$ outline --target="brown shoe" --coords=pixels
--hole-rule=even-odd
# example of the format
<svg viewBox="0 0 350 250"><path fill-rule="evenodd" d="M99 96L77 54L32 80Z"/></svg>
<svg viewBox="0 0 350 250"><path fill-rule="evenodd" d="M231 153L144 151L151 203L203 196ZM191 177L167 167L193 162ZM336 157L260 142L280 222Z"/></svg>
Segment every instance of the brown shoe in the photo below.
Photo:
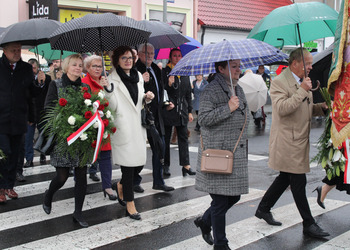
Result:
<svg viewBox="0 0 350 250"><path fill-rule="evenodd" d="M6 202L5 190L4 189L0 189L0 204L5 204Z"/></svg>
<svg viewBox="0 0 350 250"><path fill-rule="evenodd" d="M12 199L16 199L18 198L18 194L12 189L5 189L5 193L8 197Z"/></svg>

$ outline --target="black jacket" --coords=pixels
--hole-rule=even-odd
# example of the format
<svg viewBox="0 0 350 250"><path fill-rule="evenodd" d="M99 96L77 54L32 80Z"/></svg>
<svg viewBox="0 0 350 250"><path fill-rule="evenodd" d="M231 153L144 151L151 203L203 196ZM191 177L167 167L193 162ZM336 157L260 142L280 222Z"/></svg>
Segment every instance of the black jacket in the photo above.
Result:
<svg viewBox="0 0 350 250"><path fill-rule="evenodd" d="M191 94L192 92L191 88L191 84L188 76L181 76L180 79L175 75L175 81L173 85L169 88L168 79L168 75L171 70L168 66L162 70L162 76L164 88L167 92L169 97L169 101L171 101L175 106L173 110L163 112L164 125L169 126L184 126L188 124L188 114L192 112L192 98Z"/></svg>
<svg viewBox="0 0 350 250"><path fill-rule="evenodd" d="M49 75L45 74L46 78L45 77L45 82L41 83L40 84L36 78L35 83L36 88L37 86L37 94L34 100L35 102L35 122L38 123L39 123L44 114L44 109L45 99L48 91L49 85L51 81L51 77Z"/></svg>
<svg viewBox="0 0 350 250"><path fill-rule="evenodd" d="M24 134L27 129L27 120L33 121L34 119L28 116L28 106L32 104L32 99L35 95L34 78L32 67L30 64L26 63L21 60L17 62L15 69L12 71L10 63L4 54L0 59L0 133L3 134L15 135Z"/></svg>
<svg viewBox="0 0 350 250"><path fill-rule="evenodd" d="M158 84L159 91L158 95L155 79L154 79L152 74L148 68L147 70L150 75L150 81L148 82L144 82L144 86L145 92L151 91L155 96L151 103L149 104L151 108L151 110L155 119L155 125L158 131L163 135L165 134L164 125L162 114L162 109L165 108L163 105L164 88L161 76L161 71L158 66L154 63L152 61L151 67L153 70L156 76ZM136 67L138 71L142 74L146 72L146 66L139 59L136 64ZM158 98L159 96L159 100L158 102Z"/></svg>

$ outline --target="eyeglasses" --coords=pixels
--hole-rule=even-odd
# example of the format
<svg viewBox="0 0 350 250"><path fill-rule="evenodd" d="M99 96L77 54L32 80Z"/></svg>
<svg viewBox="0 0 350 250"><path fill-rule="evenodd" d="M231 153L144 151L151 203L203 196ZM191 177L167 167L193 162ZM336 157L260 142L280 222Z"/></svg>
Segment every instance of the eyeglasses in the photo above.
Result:
<svg viewBox="0 0 350 250"><path fill-rule="evenodd" d="M97 69L95 68L99 69L102 69L104 67L100 65L92 65L91 67Z"/></svg>
<svg viewBox="0 0 350 250"><path fill-rule="evenodd" d="M121 60L125 62L129 60L133 61L132 60L135 58L133 57L127 57L123 56L122 58L121 56Z"/></svg>

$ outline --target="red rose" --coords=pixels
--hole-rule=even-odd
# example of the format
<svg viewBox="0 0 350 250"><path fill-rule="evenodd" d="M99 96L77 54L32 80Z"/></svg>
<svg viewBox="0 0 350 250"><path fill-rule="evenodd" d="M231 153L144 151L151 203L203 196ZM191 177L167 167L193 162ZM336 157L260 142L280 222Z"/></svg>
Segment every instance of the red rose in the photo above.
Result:
<svg viewBox="0 0 350 250"><path fill-rule="evenodd" d="M107 100L103 105L105 106L103 107L108 107L109 106L109 102Z"/></svg>
<svg viewBox="0 0 350 250"><path fill-rule="evenodd" d="M115 128L117 127L112 127L111 130L112 133L115 133L117 129Z"/></svg>
<svg viewBox="0 0 350 250"><path fill-rule="evenodd" d="M82 87L81 90L83 93L87 92L88 90L88 88L86 87Z"/></svg>
<svg viewBox="0 0 350 250"><path fill-rule="evenodd" d="M95 148L96 148L97 143L95 139L91 144L92 147Z"/></svg>
<svg viewBox="0 0 350 250"><path fill-rule="evenodd" d="M86 111L84 116L85 116L86 119L89 119L93 116L91 111Z"/></svg>
<svg viewBox="0 0 350 250"><path fill-rule="evenodd" d="M105 108L105 106L101 104L100 103L98 110L99 110L103 111Z"/></svg>
<svg viewBox="0 0 350 250"><path fill-rule="evenodd" d="M59 101L59 105L62 106L66 106L67 102L67 100L63 98L60 98Z"/></svg>
<svg viewBox="0 0 350 250"><path fill-rule="evenodd" d="M107 127L109 125L109 121L110 120L106 119L101 120L103 121L105 127Z"/></svg>
<svg viewBox="0 0 350 250"><path fill-rule="evenodd" d="M86 99L90 99L91 98L91 94L87 92L85 92L83 96L85 100Z"/></svg>

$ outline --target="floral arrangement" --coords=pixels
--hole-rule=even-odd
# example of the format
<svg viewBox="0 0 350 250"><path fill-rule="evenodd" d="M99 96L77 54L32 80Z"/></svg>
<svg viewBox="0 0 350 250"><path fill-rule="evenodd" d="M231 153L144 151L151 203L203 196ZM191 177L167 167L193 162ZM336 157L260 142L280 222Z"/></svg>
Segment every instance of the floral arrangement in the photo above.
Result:
<svg viewBox="0 0 350 250"><path fill-rule="evenodd" d="M5 155L1 149L0 150L0 161L4 159L5 159Z"/></svg>
<svg viewBox="0 0 350 250"><path fill-rule="evenodd" d="M325 101L328 107L325 123L325 129L318 142L318 147L319 153L311 161L316 161L325 169L327 177L330 181L333 177L340 176L340 171L344 172L345 168L345 158L343 154L343 149L340 147L334 147L331 138L331 132L332 120L330 115L332 107L331 106L331 98L327 88L321 88L320 90L321 94Z"/></svg>
<svg viewBox="0 0 350 250"><path fill-rule="evenodd" d="M103 91L101 91L97 94L90 94L88 87L82 87L80 92L71 87L67 87L66 90L55 106L48 110L44 118L45 127L48 134L54 134L55 136L56 151L64 156L68 154L73 158L79 157L80 166L84 166L91 163L97 146L98 128L98 123L96 122L80 135L69 147L66 139L73 134L92 118L94 114L94 110L93 106L94 102L99 101L100 104L95 112L99 113L104 125L104 132L101 146L109 142L109 135L116 132L116 129L113 125L114 118L109 107L109 102L105 99L105 95Z"/></svg>

